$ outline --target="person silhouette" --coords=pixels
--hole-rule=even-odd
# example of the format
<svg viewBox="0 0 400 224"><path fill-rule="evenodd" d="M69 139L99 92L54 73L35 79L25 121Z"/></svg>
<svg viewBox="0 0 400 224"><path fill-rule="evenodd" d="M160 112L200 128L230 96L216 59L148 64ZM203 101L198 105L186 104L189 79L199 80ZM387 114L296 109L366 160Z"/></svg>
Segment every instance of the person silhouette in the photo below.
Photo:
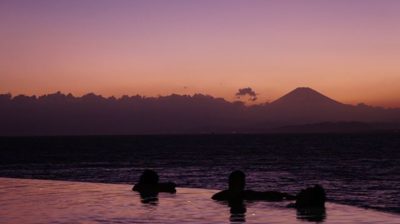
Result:
<svg viewBox="0 0 400 224"><path fill-rule="evenodd" d="M298 208L323 208L325 207L326 195L324 188L320 185L315 185L314 187L310 187L302 190L297 194L296 199L295 207Z"/></svg>
<svg viewBox="0 0 400 224"><path fill-rule="evenodd" d="M217 193L212 196L212 199L215 200L223 201L236 199L241 200L239 199L244 200L244 196L245 182L245 174L241 171L238 170L233 172L229 175L228 185L228 189L226 190L221 191Z"/></svg>
<svg viewBox="0 0 400 224"><path fill-rule="evenodd" d="M135 191L139 192L143 203L150 203L158 201L158 192L176 193L176 184L172 182L160 183L159 182L159 177L156 171L150 170L146 169L148 170L144 170L139 179L139 182L133 186L132 190Z"/></svg>
<svg viewBox="0 0 400 224"><path fill-rule="evenodd" d="M245 190L246 181L244 172L237 170L232 172L229 176L228 185L228 189L219 192L213 195L211 199L220 201L243 200L254 200L275 201L290 200L294 200L295 197L289 194L275 191L266 191L262 192L250 190Z"/></svg>
<svg viewBox="0 0 400 224"><path fill-rule="evenodd" d="M223 201L227 201L229 206L231 215L230 217L230 221L235 223L240 222L245 222L245 215L247 210L246 205L244 201L245 177L244 173L240 171L233 171L229 176L228 185L228 189L217 193L212 196L212 200Z"/></svg>
<svg viewBox="0 0 400 224"><path fill-rule="evenodd" d="M294 204L290 204L289 207L294 207L297 211L297 219L302 220L313 222L321 222L325 220L326 216L325 204L326 200L326 193L324 188L320 185L315 185L315 186L304 189L299 192L296 196L296 201Z"/></svg>

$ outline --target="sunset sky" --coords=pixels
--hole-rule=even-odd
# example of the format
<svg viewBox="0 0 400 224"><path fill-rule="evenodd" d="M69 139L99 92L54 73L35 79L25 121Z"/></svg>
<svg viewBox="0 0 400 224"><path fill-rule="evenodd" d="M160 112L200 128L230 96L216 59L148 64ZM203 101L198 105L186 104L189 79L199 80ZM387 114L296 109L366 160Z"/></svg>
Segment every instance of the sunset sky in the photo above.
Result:
<svg viewBox="0 0 400 224"><path fill-rule="evenodd" d="M113 1L91 0L68 1L40 0L30 1L0 0L0 93L39 95L59 91L80 95L93 92L107 96L115 96L140 94L149 96L166 95L173 93L183 94L204 93L234 101L238 88L250 87L259 94L256 103L271 101L300 85L311 87L339 101L353 104L361 102L373 105L400 107L400 1L380 0L291 1L183 0L142 0Z"/></svg>

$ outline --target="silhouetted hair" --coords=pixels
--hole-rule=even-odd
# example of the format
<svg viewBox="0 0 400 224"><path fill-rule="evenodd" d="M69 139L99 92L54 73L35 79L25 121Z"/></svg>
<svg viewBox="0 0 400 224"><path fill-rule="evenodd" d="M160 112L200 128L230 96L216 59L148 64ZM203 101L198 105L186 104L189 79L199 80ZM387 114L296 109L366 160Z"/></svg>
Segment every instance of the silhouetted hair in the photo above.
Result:
<svg viewBox="0 0 400 224"><path fill-rule="evenodd" d="M238 170L233 172L229 175L229 189L232 190L244 190L245 186L245 175L242 171Z"/></svg>
<svg viewBox="0 0 400 224"><path fill-rule="evenodd" d="M326 198L326 194L324 189L323 187L319 185L315 185L314 187L310 187L303 190L297 195L296 206L297 208L316 207L323 208L325 205Z"/></svg>
<svg viewBox="0 0 400 224"><path fill-rule="evenodd" d="M155 185L158 184L159 180L159 176L158 175L155 171L146 169L148 170L144 170L144 171L140 177L139 180L139 184Z"/></svg>

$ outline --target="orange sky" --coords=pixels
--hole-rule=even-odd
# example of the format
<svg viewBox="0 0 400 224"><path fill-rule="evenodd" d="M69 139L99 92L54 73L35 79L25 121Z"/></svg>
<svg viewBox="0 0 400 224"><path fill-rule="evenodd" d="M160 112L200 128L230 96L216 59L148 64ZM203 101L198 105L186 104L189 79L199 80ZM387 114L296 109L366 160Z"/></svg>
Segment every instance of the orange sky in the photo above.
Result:
<svg viewBox="0 0 400 224"><path fill-rule="evenodd" d="M363 103L400 108L400 1L237 1L233 0L201 1L50 1L0 1L0 92L9 92L13 94L43 94L57 91L70 92L76 95L93 92L107 96L129 94L138 94L152 96L176 93L183 94L204 93L234 101L238 88L251 87L259 94L256 103L271 101L299 86L309 86L343 103Z"/></svg>

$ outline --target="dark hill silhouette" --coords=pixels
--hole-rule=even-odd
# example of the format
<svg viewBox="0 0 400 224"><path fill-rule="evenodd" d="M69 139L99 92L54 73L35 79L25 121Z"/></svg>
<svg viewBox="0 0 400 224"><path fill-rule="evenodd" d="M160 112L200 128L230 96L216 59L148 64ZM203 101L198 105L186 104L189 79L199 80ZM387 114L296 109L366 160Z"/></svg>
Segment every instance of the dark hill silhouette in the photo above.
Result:
<svg viewBox="0 0 400 224"><path fill-rule="evenodd" d="M38 97L20 95L13 97L9 94L0 95L0 135L97 135L112 134L117 135L140 134L211 133L225 133L268 132L282 126L301 125L312 123L331 122L349 122L400 123L400 109L387 109L369 106L362 104L356 106L343 104L329 98L309 88L298 88L273 102L250 106L245 105L241 102L229 102L223 99L201 94L189 95L173 95L156 97L132 96L124 96L120 98L111 97L107 98L91 93L78 98L70 94L65 95L59 92Z"/></svg>
<svg viewBox="0 0 400 224"><path fill-rule="evenodd" d="M290 92L278 99L272 102L271 105L277 106L290 107L301 107L305 105L309 106L309 105L332 106L342 106L343 104L336 101L323 95L320 93L308 87L299 87Z"/></svg>
<svg viewBox="0 0 400 224"><path fill-rule="evenodd" d="M286 124L299 124L311 122L336 121L347 120L349 117L350 106L338 102L325 96L318 92L308 87L299 87L280 98L270 104L269 111L270 117L274 119L276 122Z"/></svg>

